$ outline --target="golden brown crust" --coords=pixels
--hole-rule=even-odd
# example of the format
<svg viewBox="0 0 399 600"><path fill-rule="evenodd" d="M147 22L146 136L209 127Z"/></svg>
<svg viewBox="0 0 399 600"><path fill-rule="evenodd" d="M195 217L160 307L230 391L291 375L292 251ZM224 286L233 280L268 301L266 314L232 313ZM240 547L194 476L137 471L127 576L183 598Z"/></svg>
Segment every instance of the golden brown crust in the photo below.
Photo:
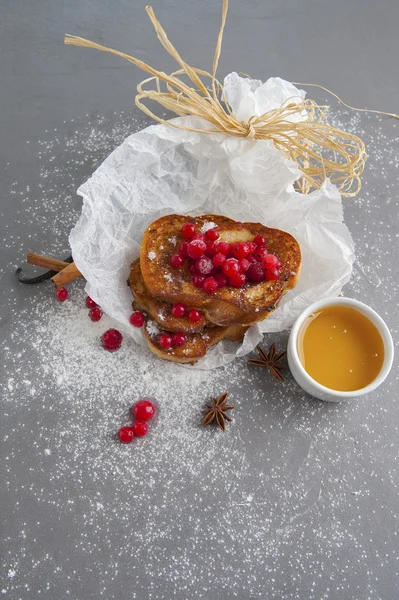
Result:
<svg viewBox="0 0 399 600"><path fill-rule="evenodd" d="M130 273L129 282L135 300L133 304L134 309L145 311L152 319L156 321L161 328L168 331L193 333L201 331L204 327L213 325L204 315L198 323L194 323L185 316L181 318L174 317L171 313L172 305L157 299L151 295L145 286L141 273L139 258L132 264Z"/></svg>
<svg viewBox="0 0 399 600"><path fill-rule="evenodd" d="M258 223L237 223L229 218L216 215L209 215L193 218L177 215L168 215L159 219L149 226L144 234L140 257L140 263L143 281L150 295L165 303L182 302L192 307L196 307L204 311L207 319L217 325L250 325L265 319L276 307L285 293L296 285L299 277L301 262L301 253L298 243L291 235L281 230L268 228ZM249 284L239 289L228 286L218 290L211 296L191 283L191 275L186 264L182 269L173 269L169 263L171 255L177 252L182 241L181 226L188 221L193 222L199 232L205 223L214 222L219 231L221 240L230 242L251 241L259 234L266 238L268 251L277 255L283 264L278 281L266 281L256 284Z"/></svg>
<svg viewBox="0 0 399 600"><path fill-rule="evenodd" d="M210 348L222 340L227 339L238 342L242 340L248 327L217 327L205 328L201 333L186 333L187 343L181 347L176 347L166 350L159 344L159 338L163 331L154 326L154 321L150 321L145 324L144 330L148 345L151 351L159 357L168 361L183 364L193 364L205 355Z"/></svg>

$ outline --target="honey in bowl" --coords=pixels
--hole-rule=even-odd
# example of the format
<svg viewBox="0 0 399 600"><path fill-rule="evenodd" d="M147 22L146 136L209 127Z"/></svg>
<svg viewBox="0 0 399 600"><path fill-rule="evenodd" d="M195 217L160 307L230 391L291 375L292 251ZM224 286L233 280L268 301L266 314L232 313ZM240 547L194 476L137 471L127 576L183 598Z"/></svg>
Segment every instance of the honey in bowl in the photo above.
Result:
<svg viewBox="0 0 399 600"><path fill-rule="evenodd" d="M381 336L377 328L367 317L355 309L342 305L335 305L326 307L310 315L304 322L298 334L297 347L299 357L307 373L315 380L324 386L337 391L354 391L366 387L376 378L382 367L384 360L384 344Z"/></svg>

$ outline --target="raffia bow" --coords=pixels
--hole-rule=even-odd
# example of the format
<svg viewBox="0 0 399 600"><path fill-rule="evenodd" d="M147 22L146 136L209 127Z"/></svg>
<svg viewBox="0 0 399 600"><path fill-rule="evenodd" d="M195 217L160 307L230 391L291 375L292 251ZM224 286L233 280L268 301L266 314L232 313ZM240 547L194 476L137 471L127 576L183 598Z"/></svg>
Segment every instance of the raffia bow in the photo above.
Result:
<svg viewBox="0 0 399 600"><path fill-rule="evenodd" d="M226 100L223 86L216 77L228 7L228 0L223 0L222 19L214 56L212 73L192 67L185 62L170 41L151 8L147 6L146 10L162 45L181 67L169 75L154 68L142 61L122 52L95 43L85 39L66 34L65 44L92 48L121 56L152 76L137 85L136 105L145 113L159 122L179 129L207 134L222 133L232 136L258 140L270 140L289 159L296 162L303 175L297 185L304 194L313 188L319 189L327 177L338 187L343 197L354 197L361 188L361 177L367 157L363 141L355 135L332 126L327 119L328 106L319 105L313 100L300 97L289 99L281 106L262 115L251 117L247 123L236 119ZM155 114L146 104L148 100L153 101L179 116L195 116L208 122L208 128L193 128L163 119ZM182 77L187 77L191 83L185 83ZM395 117L399 116L389 113L381 113ZM209 85L205 85L204 80L209 80Z"/></svg>

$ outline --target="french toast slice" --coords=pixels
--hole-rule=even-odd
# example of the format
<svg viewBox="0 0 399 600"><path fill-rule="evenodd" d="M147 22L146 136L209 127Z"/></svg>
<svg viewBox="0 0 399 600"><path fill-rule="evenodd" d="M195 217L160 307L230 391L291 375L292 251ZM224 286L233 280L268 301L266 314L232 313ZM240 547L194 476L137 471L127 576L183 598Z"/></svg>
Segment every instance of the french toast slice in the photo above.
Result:
<svg viewBox="0 0 399 600"><path fill-rule="evenodd" d="M172 305L157 299L150 294L144 283L141 272L139 258L132 263L129 280L129 284L134 296L133 306L134 310L141 310L146 312L162 329L173 332L196 333L204 329L204 327L214 325L203 315L199 322L194 323L185 316L180 318L174 317L171 313Z"/></svg>
<svg viewBox="0 0 399 600"><path fill-rule="evenodd" d="M226 217L218 215L206 215L193 218L174 214L162 217L151 224L144 233L140 255L140 265L144 284L152 297L169 303L180 302L204 311L206 318L213 323L220 326L239 325L251 325L265 319L276 307L285 293L296 285L299 277L301 265L301 255L300 248L293 236L281 230L268 228L259 223L238 223ZM216 228L220 234L219 240L232 243L253 241L257 234L265 237L267 250L277 256L283 264L277 281L263 281L259 283L247 283L241 289L228 286L218 289L214 294L210 295L192 284L191 277L187 263L180 269L171 268L170 257L177 252L182 241L181 228L187 222L193 223L198 231L206 231L209 227Z"/></svg>
<svg viewBox="0 0 399 600"><path fill-rule="evenodd" d="M185 345L180 347L173 347L167 350L162 347L159 342L159 338L163 331L159 329L158 324L152 320L148 320L144 326L144 332L150 350L160 358L172 362L183 364L193 364L205 355L210 348L224 339L241 342L248 327L233 326L229 327L213 327L205 328L201 333L190 333L186 334L187 341Z"/></svg>

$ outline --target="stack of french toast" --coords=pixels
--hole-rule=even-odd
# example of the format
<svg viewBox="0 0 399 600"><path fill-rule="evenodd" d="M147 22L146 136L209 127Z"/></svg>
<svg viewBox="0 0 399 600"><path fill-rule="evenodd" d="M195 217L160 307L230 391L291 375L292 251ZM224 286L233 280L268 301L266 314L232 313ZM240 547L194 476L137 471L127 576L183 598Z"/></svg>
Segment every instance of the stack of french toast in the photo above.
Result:
<svg viewBox="0 0 399 600"><path fill-rule="evenodd" d="M133 309L145 314L144 333L150 349L161 358L178 363L194 363L204 356L209 349L222 340L242 341L244 335L250 326L265 319L275 310L285 293L297 284L301 266L301 253L297 241L289 234L281 230L268 228L259 223L241 223L220 215L209 215L190 217L173 214L162 217L151 224L144 233L139 259L132 264L129 281L134 298Z"/></svg>

